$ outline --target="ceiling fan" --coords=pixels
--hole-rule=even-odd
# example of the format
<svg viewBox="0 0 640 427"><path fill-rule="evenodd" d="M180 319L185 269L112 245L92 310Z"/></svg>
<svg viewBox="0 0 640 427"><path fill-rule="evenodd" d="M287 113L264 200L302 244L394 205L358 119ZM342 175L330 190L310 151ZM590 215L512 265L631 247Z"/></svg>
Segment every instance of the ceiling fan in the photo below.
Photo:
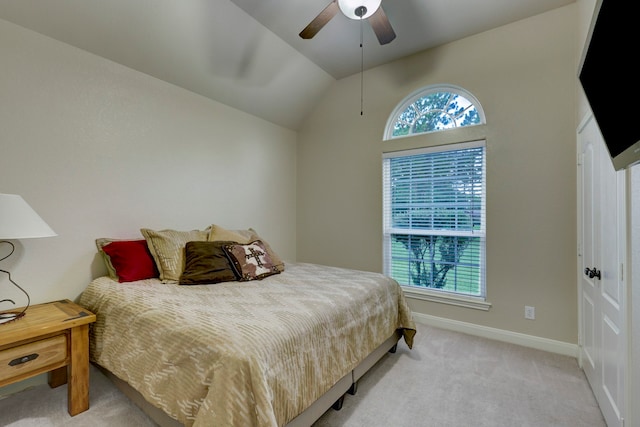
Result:
<svg viewBox="0 0 640 427"><path fill-rule="evenodd" d="M329 5L314 18L299 34L302 39L311 39L335 16L338 10L341 10L344 15L350 19L359 20L368 19L381 45L389 43L395 39L396 35L384 11L381 6L381 0L333 0Z"/></svg>

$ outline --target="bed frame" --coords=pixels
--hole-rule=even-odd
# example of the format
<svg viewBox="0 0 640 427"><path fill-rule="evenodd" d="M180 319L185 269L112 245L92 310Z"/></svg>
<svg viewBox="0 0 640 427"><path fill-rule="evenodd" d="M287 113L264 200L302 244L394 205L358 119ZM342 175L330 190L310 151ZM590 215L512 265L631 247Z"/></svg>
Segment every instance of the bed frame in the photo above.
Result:
<svg viewBox="0 0 640 427"><path fill-rule="evenodd" d="M337 410L341 409L343 400L346 393L355 394L357 390L357 381L388 352L395 353L398 342L402 335L400 331L397 331L371 353L350 372L339 380L336 384L298 416L288 423L284 427L309 427L323 415L326 411L332 407ZM98 369L106 375L117 387L121 391L155 422L161 427L185 427L181 423L170 417L158 408L146 401L138 391L106 369L96 365Z"/></svg>

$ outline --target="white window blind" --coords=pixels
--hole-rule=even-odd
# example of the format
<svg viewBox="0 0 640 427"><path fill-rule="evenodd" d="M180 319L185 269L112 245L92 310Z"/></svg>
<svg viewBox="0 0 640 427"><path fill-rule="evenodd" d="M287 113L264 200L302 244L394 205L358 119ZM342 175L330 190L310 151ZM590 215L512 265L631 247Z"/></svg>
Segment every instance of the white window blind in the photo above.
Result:
<svg viewBox="0 0 640 427"><path fill-rule="evenodd" d="M472 296L484 297L485 245L485 145L483 141L425 149L388 153L383 156L384 214L384 257L385 273L404 285L434 289Z"/></svg>

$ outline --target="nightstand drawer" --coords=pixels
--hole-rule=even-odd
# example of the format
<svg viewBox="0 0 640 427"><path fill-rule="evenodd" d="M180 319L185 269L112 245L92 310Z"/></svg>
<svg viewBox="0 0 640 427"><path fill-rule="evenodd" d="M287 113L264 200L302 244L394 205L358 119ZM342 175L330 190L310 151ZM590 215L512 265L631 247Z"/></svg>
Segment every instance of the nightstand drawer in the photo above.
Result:
<svg viewBox="0 0 640 427"><path fill-rule="evenodd" d="M8 379L44 368L56 364L65 363L67 356L67 334L61 334L56 336L22 345L12 348L0 351L0 381Z"/></svg>

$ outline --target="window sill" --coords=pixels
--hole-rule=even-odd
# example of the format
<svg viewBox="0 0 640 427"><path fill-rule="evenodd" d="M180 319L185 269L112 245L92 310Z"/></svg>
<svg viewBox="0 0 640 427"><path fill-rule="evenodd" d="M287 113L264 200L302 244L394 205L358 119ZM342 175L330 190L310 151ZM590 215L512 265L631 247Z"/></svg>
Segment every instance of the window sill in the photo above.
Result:
<svg viewBox="0 0 640 427"><path fill-rule="evenodd" d="M463 307L486 311L490 309L491 305L492 304L480 298L460 296L445 292L439 291L432 291L424 289L416 289L416 287L406 286L402 286L402 288L406 297L416 299L453 305Z"/></svg>

